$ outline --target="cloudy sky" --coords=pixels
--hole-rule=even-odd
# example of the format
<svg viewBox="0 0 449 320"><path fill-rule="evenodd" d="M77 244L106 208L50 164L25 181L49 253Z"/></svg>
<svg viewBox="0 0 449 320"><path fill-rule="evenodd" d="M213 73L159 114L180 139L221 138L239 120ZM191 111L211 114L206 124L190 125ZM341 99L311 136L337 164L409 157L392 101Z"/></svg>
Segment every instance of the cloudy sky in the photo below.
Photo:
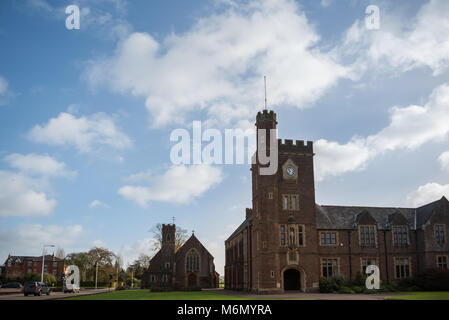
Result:
<svg viewBox="0 0 449 320"><path fill-rule="evenodd" d="M317 203L326 204L415 207L449 194L449 0L417 1L312 0L240 1L136 1L116 0L78 1L0 1L0 229L0 262L10 253L17 255L39 255L44 243L64 248L67 253L101 245L119 253L129 262L141 253L151 253L151 227L157 223L170 223L175 216L178 225L196 235L214 255L218 272L223 274L225 239L244 218L244 207L251 207L251 189L249 165L174 165L170 160L170 133L177 128L192 129L192 121L199 120L207 128L252 128L257 111L262 109L264 101L263 76L267 75L268 105L278 113L278 137L314 141ZM80 30L67 30L65 8L73 3L80 8ZM380 8L380 28L376 31L365 26L365 9L370 4Z"/></svg>

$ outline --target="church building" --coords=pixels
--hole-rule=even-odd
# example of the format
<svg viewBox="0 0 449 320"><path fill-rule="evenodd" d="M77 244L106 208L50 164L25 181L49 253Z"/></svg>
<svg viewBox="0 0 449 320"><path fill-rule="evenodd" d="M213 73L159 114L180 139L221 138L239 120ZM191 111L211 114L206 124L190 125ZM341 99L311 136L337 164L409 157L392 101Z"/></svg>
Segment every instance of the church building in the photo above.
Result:
<svg viewBox="0 0 449 320"><path fill-rule="evenodd" d="M257 293L281 293L287 290L318 291L320 278L338 275L354 280L357 271L364 272L367 266L374 264L379 267L381 281L397 281L427 269L448 269L449 243L448 239L449 215L449 202L445 197L417 208L375 207L321 205L315 203L314 166L313 142L276 139L278 150L278 171L271 175L260 175L261 166L256 151L256 160L252 167L252 208L246 209L245 221L225 240L225 288L251 291ZM256 115L256 129L277 129L276 112L264 110ZM268 154L272 148L266 137Z"/></svg>
<svg viewBox="0 0 449 320"><path fill-rule="evenodd" d="M195 236L193 233L189 239L176 251L175 240L176 228L175 224L162 224L162 241L161 248L151 260L149 268L145 271L142 283L142 288L171 288L175 289L199 287L204 288L217 288L219 283L219 274L215 271L214 258Z"/></svg>

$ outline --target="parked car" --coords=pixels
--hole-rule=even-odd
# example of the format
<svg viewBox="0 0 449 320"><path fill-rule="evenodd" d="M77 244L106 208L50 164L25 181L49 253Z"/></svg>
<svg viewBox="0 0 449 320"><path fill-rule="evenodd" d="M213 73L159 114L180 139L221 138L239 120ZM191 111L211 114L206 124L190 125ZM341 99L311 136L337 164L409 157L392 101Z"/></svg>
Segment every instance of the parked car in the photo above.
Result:
<svg viewBox="0 0 449 320"><path fill-rule="evenodd" d="M39 296L43 294L51 295L50 294L51 289L50 288L46 283L42 282L38 282L34 281L36 282L26 282L24 286L24 296L28 296L28 294L34 294L35 296Z"/></svg>
<svg viewBox="0 0 449 320"><path fill-rule="evenodd" d="M23 287L22 286L20 282L10 282L5 284L1 287L4 288L15 288L19 289Z"/></svg>

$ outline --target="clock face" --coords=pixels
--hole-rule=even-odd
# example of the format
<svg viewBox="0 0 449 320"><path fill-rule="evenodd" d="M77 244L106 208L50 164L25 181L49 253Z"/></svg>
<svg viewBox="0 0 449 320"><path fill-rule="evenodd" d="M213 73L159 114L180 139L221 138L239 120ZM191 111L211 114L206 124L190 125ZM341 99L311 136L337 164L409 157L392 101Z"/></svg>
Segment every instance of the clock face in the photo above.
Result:
<svg viewBox="0 0 449 320"><path fill-rule="evenodd" d="M291 166L290 166L286 168L286 171L287 175L292 176L295 174L295 168Z"/></svg>

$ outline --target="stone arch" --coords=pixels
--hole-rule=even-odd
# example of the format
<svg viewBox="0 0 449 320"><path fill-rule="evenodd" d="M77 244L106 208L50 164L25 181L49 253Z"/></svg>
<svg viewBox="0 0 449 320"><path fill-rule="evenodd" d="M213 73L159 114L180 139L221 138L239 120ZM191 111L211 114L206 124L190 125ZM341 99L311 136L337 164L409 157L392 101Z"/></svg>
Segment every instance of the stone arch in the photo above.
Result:
<svg viewBox="0 0 449 320"><path fill-rule="evenodd" d="M281 289L283 293L285 290L285 285L284 281L285 277L285 272L289 270L294 270L299 272L299 290L305 292L306 292L306 283L307 277L304 268L298 265L288 265L281 269L281 274L280 272L281 278Z"/></svg>

